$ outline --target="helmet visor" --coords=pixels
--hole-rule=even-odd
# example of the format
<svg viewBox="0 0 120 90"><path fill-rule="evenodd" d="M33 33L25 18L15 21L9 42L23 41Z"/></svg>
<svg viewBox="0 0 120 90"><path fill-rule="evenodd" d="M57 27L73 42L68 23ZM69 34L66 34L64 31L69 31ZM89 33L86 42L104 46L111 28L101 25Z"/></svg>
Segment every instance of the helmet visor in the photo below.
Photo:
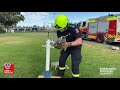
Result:
<svg viewBox="0 0 120 90"><path fill-rule="evenodd" d="M59 27L58 25L55 25L55 28L58 30L62 28L63 27Z"/></svg>
<svg viewBox="0 0 120 90"><path fill-rule="evenodd" d="M58 26L57 24L55 27L57 31L58 29L60 32L64 32L66 29Z"/></svg>

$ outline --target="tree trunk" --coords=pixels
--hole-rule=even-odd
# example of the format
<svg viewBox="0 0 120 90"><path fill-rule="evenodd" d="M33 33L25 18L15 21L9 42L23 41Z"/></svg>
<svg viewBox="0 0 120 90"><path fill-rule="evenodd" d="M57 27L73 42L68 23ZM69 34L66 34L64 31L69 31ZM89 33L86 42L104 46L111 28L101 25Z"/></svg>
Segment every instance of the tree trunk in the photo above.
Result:
<svg viewBox="0 0 120 90"><path fill-rule="evenodd" d="M6 26L6 33L10 32L9 31L9 26Z"/></svg>

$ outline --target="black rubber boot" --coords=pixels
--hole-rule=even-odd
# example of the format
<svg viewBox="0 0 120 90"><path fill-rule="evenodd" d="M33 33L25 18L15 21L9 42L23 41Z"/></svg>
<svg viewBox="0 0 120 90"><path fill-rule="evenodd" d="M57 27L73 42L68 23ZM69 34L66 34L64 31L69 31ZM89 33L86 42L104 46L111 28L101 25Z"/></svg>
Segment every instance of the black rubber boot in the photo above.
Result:
<svg viewBox="0 0 120 90"><path fill-rule="evenodd" d="M64 75L65 70L59 70L58 68L58 73L55 75L58 76L63 77Z"/></svg>

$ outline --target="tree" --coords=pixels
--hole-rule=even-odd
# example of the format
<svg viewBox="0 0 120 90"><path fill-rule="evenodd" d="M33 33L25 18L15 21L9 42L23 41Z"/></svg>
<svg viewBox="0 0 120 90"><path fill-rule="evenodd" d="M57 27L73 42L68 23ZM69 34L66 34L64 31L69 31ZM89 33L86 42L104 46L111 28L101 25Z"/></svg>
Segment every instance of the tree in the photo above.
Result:
<svg viewBox="0 0 120 90"><path fill-rule="evenodd" d="M6 34L9 30L9 27L17 24L18 22L23 21L24 21L25 18L24 17L20 12L0 12L0 24L1 22L2 26L3 24L7 31L6 32Z"/></svg>

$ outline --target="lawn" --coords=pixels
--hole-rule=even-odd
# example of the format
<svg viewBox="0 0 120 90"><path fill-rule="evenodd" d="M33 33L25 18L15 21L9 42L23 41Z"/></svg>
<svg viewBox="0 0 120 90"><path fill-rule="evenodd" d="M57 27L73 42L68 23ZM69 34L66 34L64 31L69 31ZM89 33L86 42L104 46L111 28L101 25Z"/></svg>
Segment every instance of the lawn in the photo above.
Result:
<svg viewBox="0 0 120 90"><path fill-rule="evenodd" d="M46 44L47 37L47 33L9 33L7 34L0 34L0 78L36 78L40 75L42 74L42 73L45 69L46 51L45 47L43 47L41 46ZM81 75L80 73L80 78L119 78L120 76L120 60L119 55L120 57L120 51L111 50L108 46L97 44L93 44L88 42L84 42L83 40L82 53L82 61L80 65L80 69ZM15 73L12 75L4 75L3 72L3 65L6 63L13 63L14 65ZM59 50L54 48L51 48L51 53L50 58L51 62L55 62L58 61L59 57ZM70 78L72 77L71 72L71 61L70 57L69 57L66 63L69 67L69 68L70 69L66 70L64 78ZM115 68L115 69L112 74L106 75L101 75L100 72L100 68ZM56 33L50 33L50 39L56 39ZM50 68L50 70L54 76L57 72L55 69Z"/></svg>

